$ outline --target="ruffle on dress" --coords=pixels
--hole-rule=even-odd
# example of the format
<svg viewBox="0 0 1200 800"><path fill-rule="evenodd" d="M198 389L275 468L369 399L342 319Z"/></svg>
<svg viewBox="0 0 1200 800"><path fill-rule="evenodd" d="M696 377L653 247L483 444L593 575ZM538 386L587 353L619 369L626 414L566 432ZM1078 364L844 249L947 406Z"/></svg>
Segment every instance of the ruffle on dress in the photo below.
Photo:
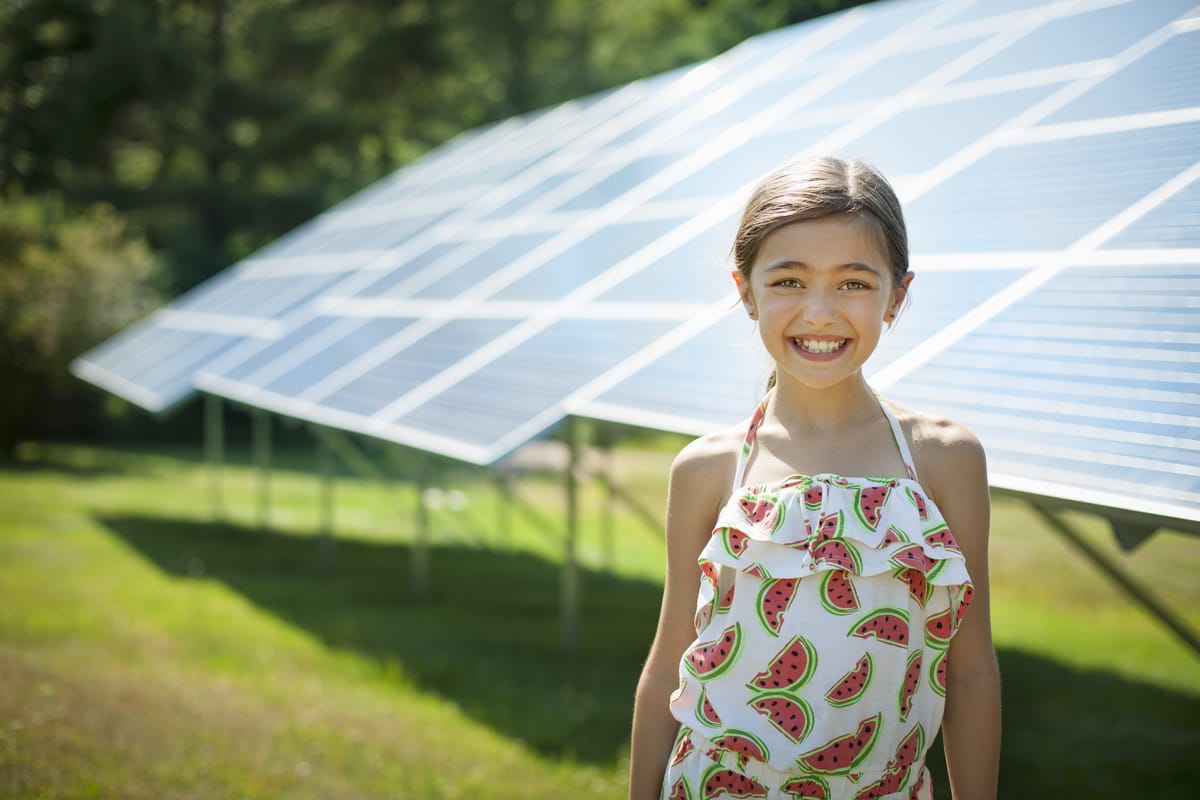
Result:
<svg viewBox="0 0 1200 800"><path fill-rule="evenodd" d="M957 630L973 592L965 560L953 534L915 480L904 478L848 478L830 474L795 476L779 482L741 487L723 508L709 540L698 559L702 577L695 622L698 634L707 625L717 604L721 566L769 580L817 577L822 583L822 599L834 605L853 602L853 578L887 574L907 584L911 595L923 608L937 586L955 587L952 627Z"/></svg>

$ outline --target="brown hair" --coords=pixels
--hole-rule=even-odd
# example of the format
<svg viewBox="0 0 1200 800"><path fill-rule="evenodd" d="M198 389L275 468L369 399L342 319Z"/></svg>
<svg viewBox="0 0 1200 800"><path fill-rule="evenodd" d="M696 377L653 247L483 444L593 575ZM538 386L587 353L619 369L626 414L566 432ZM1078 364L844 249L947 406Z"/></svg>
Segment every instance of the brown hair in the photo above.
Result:
<svg viewBox="0 0 1200 800"><path fill-rule="evenodd" d="M763 179L755 189L746 205L732 247L733 264L747 281L762 244L768 235L787 224L841 214L854 214L872 222L890 266L894 286L898 286L909 270L909 259L907 233L899 200L890 184L876 169L861 161L826 156L786 164ZM775 376L772 372L767 388L774 386Z"/></svg>

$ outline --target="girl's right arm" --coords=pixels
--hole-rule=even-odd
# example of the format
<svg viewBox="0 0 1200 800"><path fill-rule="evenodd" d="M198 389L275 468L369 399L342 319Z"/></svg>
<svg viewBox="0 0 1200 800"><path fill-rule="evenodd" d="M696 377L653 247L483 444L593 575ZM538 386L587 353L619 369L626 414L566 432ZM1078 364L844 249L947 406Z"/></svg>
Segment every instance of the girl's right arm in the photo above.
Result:
<svg viewBox="0 0 1200 800"><path fill-rule="evenodd" d="M690 444L677 456L671 468L666 517L667 565L663 599L657 631L637 687L633 718L629 800L657 800L670 751L679 726L668 710L669 696L678 686L678 665L684 651L694 638L693 622L700 578L697 559L713 529L733 468L728 448L720 445L716 437L705 437Z"/></svg>

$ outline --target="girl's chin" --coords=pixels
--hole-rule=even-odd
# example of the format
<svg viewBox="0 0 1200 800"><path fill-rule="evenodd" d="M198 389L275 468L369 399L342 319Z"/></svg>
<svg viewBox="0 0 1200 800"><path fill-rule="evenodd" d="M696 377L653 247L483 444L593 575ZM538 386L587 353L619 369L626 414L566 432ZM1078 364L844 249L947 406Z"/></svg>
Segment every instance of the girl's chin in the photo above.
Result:
<svg viewBox="0 0 1200 800"><path fill-rule="evenodd" d="M825 390L841 386L850 381L861 379L861 370L857 368L850 372L828 370L814 371L799 369L781 369L776 367L776 385L785 382L801 390Z"/></svg>

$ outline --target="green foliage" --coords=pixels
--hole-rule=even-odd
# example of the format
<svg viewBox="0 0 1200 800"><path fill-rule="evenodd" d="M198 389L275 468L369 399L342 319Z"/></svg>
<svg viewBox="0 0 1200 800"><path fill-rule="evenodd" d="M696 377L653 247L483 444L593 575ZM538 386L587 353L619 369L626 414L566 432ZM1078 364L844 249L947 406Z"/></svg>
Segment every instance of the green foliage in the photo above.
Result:
<svg viewBox="0 0 1200 800"><path fill-rule="evenodd" d="M601 90L712 56L759 32L849 3L834 0L284 0L22 0L0 4L0 191L43 201L9 200L4 237L33 244L8 245L5 260L22 266L6 279L5 370L24 369L7 402L15 408L41 407L47 420L79 418L58 413L75 399L74 389L48 403L45 393L65 390L65 360L146 311L149 254L118 231L122 218L137 226L162 265L160 287L168 297L190 288L347 196L466 129ZM12 439L30 415L7 413L2 439ZM12 204L34 203L18 213Z"/></svg>
<svg viewBox="0 0 1200 800"><path fill-rule="evenodd" d="M0 188L18 187L28 193L59 191L71 206L99 200L110 202L144 228L152 246L163 253L171 294L189 288L349 194L467 128L597 91L714 55L753 34L852 3L835 0L708 0L403 0L26 0L0 9Z"/></svg>
<svg viewBox="0 0 1200 800"><path fill-rule="evenodd" d="M5 387L0 427L0 453L6 453L19 432L78 431L74 424L82 420L96 400L67 378L66 366L72 358L145 315L158 304L158 263L143 238L109 205L95 204L81 213L67 213L62 203L51 197L26 198L15 192L0 204L0 381Z"/></svg>

